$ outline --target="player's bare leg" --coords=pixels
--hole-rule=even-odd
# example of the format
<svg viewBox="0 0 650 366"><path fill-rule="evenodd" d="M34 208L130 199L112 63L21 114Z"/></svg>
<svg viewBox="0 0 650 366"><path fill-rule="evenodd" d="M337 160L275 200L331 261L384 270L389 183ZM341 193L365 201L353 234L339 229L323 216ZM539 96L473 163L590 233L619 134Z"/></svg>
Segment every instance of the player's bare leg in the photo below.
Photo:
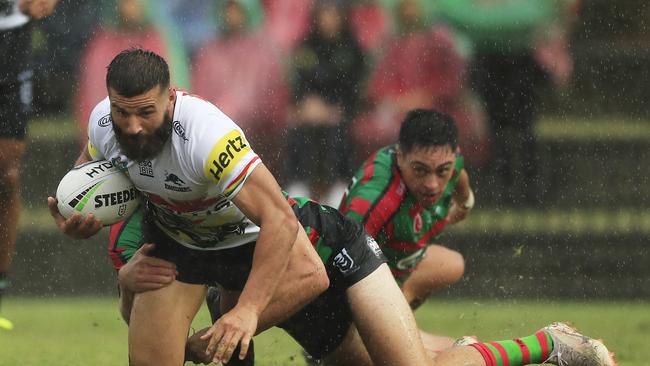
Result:
<svg viewBox="0 0 650 366"><path fill-rule="evenodd" d="M463 275L465 268L464 258L459 252L452 250L440 245L431 245L427 248L425 256L408 279L402 284L402 290L407 301L412 309L416 309L434 292L456 283Z"/></svg>
<svg viewBox="0 0 650 366"><path fill-rule="evenodd" d="M375 271L348 289L347 294L354 321L358 330L351 329L343 342L334 352L327 356L325 360L327 364L346 365L388 365L403 366L426 365L432 363L427 357L418 332L413 315L399 288L393 279L387 265L383 264ZM368 352L363 351L364 344Z"/></svg>
<svg viewBox="0 0 650 366"><path fill-rule="evenodd" d="M9 282L6 277L10 269L11 262L15 249L17 230L20 208L19 188L20 174L20 163L24 154L26 143L15 139L0 138L0 214L3 219L0 225L0 301L2 298L3 293ZM10 329L14 326L8 320L0 317L0 329Z"/></svg>
<svg viewBox="0 0 650 366"><path fill-rule="evenodd" d="M464 272L464 259L462 255L456 251L452 250L440 245L430 245L427 249L425 256L411 276L406 280L402 286L402 290L407 301L413 310L417 309L431 294L460 280ZM448 337L432 334L427 332L421 331L421 335L425 349L431 358L435 357L437 353L452 346L454 340Z"/></svg>
<svg viewBox="0 0 650 366"><path fill-rule="evenodd" d="M142 366L176 366L183 365L185 354L185 345L189 329L192 321L203 301L206 287L202 285L194 285L175 281L169 286L156 290L136 294L133 302L133 306L130 317L129 334L129 356L131 365Z"/></svg>
<svg viewBox="0 0 650 366"><path fill-rule="evenodd" d="M0 214L3 218L0 228L0 273L5 273L9 270L12 256L15 248L18 218L20 208L19 189L20 173L19 168L21 160L25 150L25 143L20 140L0 138Z"/></svg>

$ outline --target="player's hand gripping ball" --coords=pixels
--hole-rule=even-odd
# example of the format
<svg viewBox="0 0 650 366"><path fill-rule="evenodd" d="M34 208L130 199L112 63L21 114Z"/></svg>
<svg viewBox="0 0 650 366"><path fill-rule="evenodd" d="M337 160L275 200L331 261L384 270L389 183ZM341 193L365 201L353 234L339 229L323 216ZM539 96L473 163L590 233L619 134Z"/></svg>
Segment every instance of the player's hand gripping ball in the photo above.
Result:
<svg viewBox="0 0 650 366"><path fill-rule="evenodd" d="M127 176L109 161L100 160L86 163L78 166L69 171L61 180L57 189L56 196L59 211L65 218L69 218L74 212L79 212L84 219L91 213L106 226L128 218L140 204L140 197L139 192Z"/></svg>

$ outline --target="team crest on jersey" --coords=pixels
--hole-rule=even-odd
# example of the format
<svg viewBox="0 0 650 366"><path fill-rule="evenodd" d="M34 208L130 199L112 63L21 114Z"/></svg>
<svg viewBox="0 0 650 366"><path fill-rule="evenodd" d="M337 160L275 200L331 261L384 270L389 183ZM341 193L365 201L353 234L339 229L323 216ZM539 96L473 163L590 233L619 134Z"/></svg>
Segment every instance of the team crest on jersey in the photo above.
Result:
<svg viewBox="0 0 650 366"><path fill-rule="evenodd" d="M417 213L413 219L413 230L415 233L419 233L421 230L423 225L423 221L421 216L420 213Z"/></svg>
<svg viewBox="0 0 650 366"><path fill-rule="evenodd" d="M340 270L343 275L346 276L355 272L359 269L359 267L350 256L344 247L341 252L336 255L333 260L333 265Z"/></svg>
<svg viewBox="0 0 650 366"><path fill-rule="evenodd" d="M165 170L165 180L164 185L165 189L166 189L178 192L187 192L191 191L191 188L187 186L185 182L174 173L169 173Z"/></svg>
<svg viewBox="0 0 650 366"><path fill-rule="evenodd" d="M149 177L153 178L154 176L153 171L152 164L150 160L145 160L139 163L139 171L140 175Z"/></svg>
<svg viewBox="0 0 650 366"><path fill-rule="evenodd" d="M99 119L98 124L99 127L107 127L112 124L111 114L108 114Z"/></svg>
<svg viewBox="0 0 650 366"><path fill-rule="evenodd" d="M184 126L178 121L174 121L173 124L173 130L184 142L187 141L188 141L188 138L186 136L186 132Z"/></svg>

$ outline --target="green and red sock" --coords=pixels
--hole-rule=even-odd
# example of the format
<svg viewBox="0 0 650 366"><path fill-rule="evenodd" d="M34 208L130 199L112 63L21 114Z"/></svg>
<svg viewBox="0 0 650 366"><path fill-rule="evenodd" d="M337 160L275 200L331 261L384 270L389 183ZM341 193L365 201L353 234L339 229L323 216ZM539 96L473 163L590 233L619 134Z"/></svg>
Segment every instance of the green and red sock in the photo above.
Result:
<svg viewBox="0 0 650 366"><path fill-rule="evenodd" d="M553 349L553 342L550 336L543 331L539 331L530 336L509 340L484 343L480 342L469 345L475 348L481 355L485 361L486 366L515 366L541 363L547 360Z"/></svg>

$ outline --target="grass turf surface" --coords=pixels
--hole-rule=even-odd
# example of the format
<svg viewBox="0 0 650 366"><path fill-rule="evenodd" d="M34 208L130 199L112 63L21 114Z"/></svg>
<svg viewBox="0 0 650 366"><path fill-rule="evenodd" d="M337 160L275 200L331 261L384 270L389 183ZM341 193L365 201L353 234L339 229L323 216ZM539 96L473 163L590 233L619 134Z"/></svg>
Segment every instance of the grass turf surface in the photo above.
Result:
<svg viewBox="0 0 650 366"><path fill-rule="evenodd" d="M646 302L547 302L442 300L430 300L416 313L419 325L425 330L447 334L456 337L463 335L475 335L484 340L497 340L530 334L535 330L555 320L570 321L583 332L592 336L605 339L609 348L615 352L621 366L634 366L649 365L650 351L646 345L647 335L650 330L650 304ZM67 366L72 365L127 365L127 329L118 316L116 299L106 298L80 298L37 299L33 298L7 298L3 304L3 315L14 321L15 329L11 331L0 331L0 366L27 365ZM257 365L304 365L298 346L280 330L275 329L255 338ZM203 308L194 324L197 329L208 322L207 312Z"/></svg>

